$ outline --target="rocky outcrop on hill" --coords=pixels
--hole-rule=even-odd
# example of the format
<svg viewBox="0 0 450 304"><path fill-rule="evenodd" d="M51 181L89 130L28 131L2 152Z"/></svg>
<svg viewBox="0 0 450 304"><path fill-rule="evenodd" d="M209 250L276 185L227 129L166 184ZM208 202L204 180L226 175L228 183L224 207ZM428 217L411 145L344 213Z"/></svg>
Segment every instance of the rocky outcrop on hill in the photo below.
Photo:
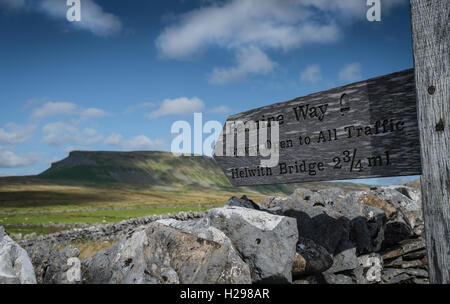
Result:
<svg viewBox="0 0 450 304"><path fill-rule="evenodd" d="M21 242L31 257L36 273L38 283L253 283L363 284L428 283L426 254L423 236L423 223L419 192L407 186L374 187L369 191L346 191L336 188L320 190L298 189L289 197L268 197L258 205L244 196L240 198L232 197L223 207L209 210L204 213L183 213L175 215L154 216L45 236ZM79 262L76 248L70 247L58 252L50 247L86 238L93 240L121 239L117 244Z"/></svg>
<svg viewBox="0 0 450 304"><path fill-rule="evenodd" d="M33 267L27 252L11 239L6 232L3 227L0 226L0 284L36 284L36 279Z"/></svg>

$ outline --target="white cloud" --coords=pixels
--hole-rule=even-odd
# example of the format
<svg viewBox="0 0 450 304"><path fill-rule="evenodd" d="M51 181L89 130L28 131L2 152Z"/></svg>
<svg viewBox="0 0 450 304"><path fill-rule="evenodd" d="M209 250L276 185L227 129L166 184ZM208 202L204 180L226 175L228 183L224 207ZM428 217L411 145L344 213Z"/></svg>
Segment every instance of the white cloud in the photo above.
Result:
<svg viewBox="0 0 450 304"><path fill-rule="evenodd" d="M230 1L212 1L207 5L176 17L174 22L165 28L156 40L156 45L163 56L168 58L181 59L195 55L201 50L213 45L217 45L228 48L252 45L287 50L299 47L307 43L332 42L339 38L341 31L341 23L365 19L368 7L365 0L347 0L343 1L329 0L292 0L288 1L270 0L232 0ZM384 1L382 6L387 12L400 4L406 4L407 0Z"/></svg>
<svg viewBox="0 0 450 304"><path fill-rule="evenodd" d="M0 128L0 143L14 144L23 143L30 139L36 130L36 126L29 125L25 126L20 126L13 123L9 123L5 125L5 128Z"/></svg>
<svg viewBox="0 0 450 304"><path fill-rule="evenodd" d="M0 7L4 7L8 10L13 10L17 11L26 9L44 14L53 18L61 20L78 29L87 30L98 36L108 36L119 32L122 28L122 24L118 16L104 11L102 7L97 4L94 0L81 0L81 21L68 23L66 19L66 15L68 8L66 5L66 0L42 0L38 1L32 0L0 0Z"/></svg>
<svg viewBox="0 0 450 304"><path fill-rule="evenodd" d="M308 67L303 71L301 73L300 78L301 82L316 83L319 81L323 80L322 79L321 69L319 65L312 65Z"/></svg>
<svg viewBox="0 0 450 304"><path fill-rule="evenodd" d="M18 155L12 151L4 149L5 148L0 148L0 168L13 168L30 166L38 162L39 162L39 156L35 154L23 155Z"/></svg>
<svg viewBox="0 0 450 304"><path fill-rule="evenodd" d="M178 22L165 28L155 42L162 55L169 58L182 59L194 55L200 50L213 45L217 45L228 48L236 48L245 47L250 45L287 50L298 47L305 43L312 42L325 42L334 41L340 33L337 26L331 22L321 24L312 20L313 12L310 7L315 5L313 1L306 1L246 0L248 1L234 0L221 4L214 3L179 16Z"/></svg>
<svg viewBox="0 0 450 304"><path fill-rule="evenodd" d="M160 33L155 42L160 54L164 58L182 60L197 57L199 53L211 47L219 47L239 53L243 49L254 48L259 49L261 53L271 50L288 52L308 44L329 43L339 40L342 36L344 25L359 20L365 20L368 7L365 0L291 0L287 1L271 0L231 0L229 1L209 1L202 7L172 18L172 22ZM242 62L235 67L216 69L212 72L211 83L222 83L250 74L264 74L271 70L273 63L265 56L261 56L264 60L265 66L258 68L243 67ZM400 4L407 4L407 0L383 1L383 14Z"/></svg>
<svg viewBox="0 0 450 304"><path fill-rule="evenodd" d="M129 140L128 144L128 148L129 147L133 149L149 149L162 146L164 143L160 140L156 140L154 141L143 135L139 135Z"/></svg>
<svg viewBox="0 0 450 304"><path fill-rule="evenodd" d="M38 119L47 118L52 116L61 115L70 115L75 114L77 108L76 104L68 102L57 102L47 101L43 106L36 109L32 112L31 117L31 118Z"/></svg>
<svg viewBox="0 0 450 304"><path fill-rule="evenodd" d="M85 128L83 131L84 134L90 136L94 136L98 134L97 130L96 130L92 128Z"/></svg>
<svg viewBox="0 0 450 304"><path fill-rule="evenodd" d="M96 130L88 128L83 131L85 132L80 132L78 128L68 123L64 122L54 122L45 125L42 130L45 134L43 140L46 143L53 146L60 146L68 144L75 145L81 145L90 146L96 144L102 140L102 136L97 134Z"/></svg>
<svg viewBox="0 0 450 304"><path fill-rule="evenodd" d="M225 68L215 68L210 76L210 82L216 84L223 84L244 79L249 75L266 74L272 71L276 65L276 64L269 59L266 54L256 47L249 47L238 50L236 57L236 66Z"/></svg>
<svg viewBox="0 0 450 304"><path fill-rule="evenodd" d="M32 98L27 101L23 107L26 110L43 103L47 101L49 99L45 98Z"/></svg>
<svg viewBox="0 0 450 304"><path fill-rule="evenodd" d="M196 97L191 98L183 97L173 99L165 99L157 110L146 115L150 118L157 118L162 116L180 114L187 114L202 110L204 107L204 102L200 99Z"/></svg>
<svg viewBox="0 0 450 304"><path fill-rule="evenodd" d="M108 36L116 33L120 31L122 27L120 19L115 15L104 11L102 7L101 7L92 0L81 0L81 21L69 23L76 28L87 30L98 36ZM52 17L66 21L67 6L65 0L42 0L37 7L38 10Z"/></svg>
<svg viewBox="0 0 450 304"><path fill-rule="evenodd" d="M121 134L116 134L114 133L109 136L109 137L105 139L104 143L105 145L118 147L122 146L124 142L123 137Z"/></svg>
<svg viewBox="0 0 450 304"><path fill-rule="evenodd" d="M225 114L231 112L231 109L227 106L221 105L223 106L219 106L210 110L209 112L215 114Z"/></svg>
<svg viewBox="0 0 450 304"><path fill-rule="evenodd" d="M94 108L87 108L89 109L82 110L80 114L81 117L86 118L100 118L110 116L112 115L102 109Z"/></svg>
<svg viewBox="0 0 450 304"><path fill-rule="evenodd" d="M128 107L125 111L125 113L130 113L135 111L136 110L148 108L153 107L154 107L157 105L153 102L144 102Z"/></svg>
<svg viewBox="0 0 450 304"><path fill-rule="evenodd" d="M120 147L120 148L133 150L140 149L152 149L157 147L161 147L165 144L163 141L158 139L156 140L152 140L144 135L140 135L132 138L126 141L121 134L117 134L113 133L103 143L108 146Z"/></svg>
<svg viewBox="0 0 450 304"><path fill-rule="evenodd" d="M358 81L362 79L361 64L357 63L351 63L353 64L346 65L339 73L339 79L340 81L349 82L353 82Z"/></svg>
<svg viewBox="0 0 450 304"><path fill-rule="evenodd" d="M74 103L68 102L58 102L48 101L41 106L33 110L30 117L34 119L43 119L55 116L61 115L78 116L83 119L96 118L100 118L104 117L111 116L111 114L102 109L96 108L90 108L84 109L80 107Z"/></svg>

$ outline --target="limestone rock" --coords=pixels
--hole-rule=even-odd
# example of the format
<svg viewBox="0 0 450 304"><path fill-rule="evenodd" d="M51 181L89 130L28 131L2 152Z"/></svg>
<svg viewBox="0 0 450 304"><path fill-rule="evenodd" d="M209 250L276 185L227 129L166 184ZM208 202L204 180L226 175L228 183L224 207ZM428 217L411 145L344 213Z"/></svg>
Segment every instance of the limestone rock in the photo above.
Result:
<svg viewBox="0 0 450 304"><path fill-rule="evenodd" d="M79 254L79 250L75 247L69 246L60 251L42 244L28 247L27 250L31 258L36 274L36 279L39 284L70 284L79 283L81 280L80 274L81 270L81 263L78 258Z"/></svg>
<svg viewBox="0 0 450 304"><path fill-rule="evenodd" d="M249 270L241 260L229 258L234 256L230 246L206 239L167 225L155 222L150 224L145 228L130 234L108 250L99 252L93 256L82 261L82 277L84 283L162 283L169 284L180 283L185 284L226 283L230 284L243 283L250 283L250 276L244 272Z"/></svg>
<svg viewBox="0 0 450 304"><path fill-rule="evenodd" d="M407 238L423 234L424 224L422 214L420 195L412 188L405 186L389 186L387 187L380 187L370 192L373 195L392 205L397 211L394 217L389 219L387 223L385 237L387 246Z"/></svg>
<svg viewBox="0 0 450 304"><path fill-rule="evenodd" d="M310 239L319 245L323 246L330 254L335 255L352 247L356 247L356 254L360 254L378 251L381 247L384 235L384 228L386 220L386 215L381 209L366 205L359 201L359 197L366 192L359 192L345 193L340 189L334 188L316 191L298 188L290 198L269 198L260 204L270 212L277 214L296 218L299 234L299 236Z"/></svg>
<svg viewBox="0 0 450 304"><path fill-rule="evenodd" d="M259 205L255 203L246 196L245 195L240 198L240 199L236 197L232 197L226 202L225 206L230 206L241 207L258 210L262 210L261 209Z"/></svg>
<svg viewBox="0 0 450 304"><path fill-rule="evenodd" d="M239 207L226 207L222 208L218 208L207 211L203 220L206 225L210 225L222 231L230 240L245 262L249 265L253 283L286 283L292 281L292 269L298 238L297 224L295 219L288 217L275 215L265 212Z"/></svg>
<svg viewBox="0 0 450 304"><path fill-rule="evenodd" d="M240 280L247 281L247 284L251 282L250 270L247 264L244 263L236 250L233 246L231 241L223 232L212 226L205 226L205 222L196 220L186 221L180 221L172 219L165 219L163 220L158 220L157 223L158 223L175 228L187 233L190 233L198 237L218 243L228 248L228 260L235 264L236 266L235 270L239 269L239 271L233 271L228 274L231 275L235 275L239 274L241 277L240 279L236 278L231 280Z"/></svg>
<svg viewBox="0 0 450 304"><path fill-rule="evenodd" d="M331 267L333 263L333 259L326 249L321 246L316 244L312 241L308 239L300 237L297 246L297 252L295 256L293 266L292 273L294 277L299 276L315 274L319 274L325 271Z"/></svg>
<svg viewBox="0 0 450 304"><path fill-rule="evenodd" d="M354 284L354 283L351 277L348 276L343 274L335 274L327 272L323 272L323 277L326 283L329 284Z"/></svg>
<svg viewBox="0 0 450 304"><path fill-rule="evenodd" d="M428 272L422 269L406 269L388 268L383 269L382 277L383 283L387 284L410 283L418 280L422 282L421 284L425 283L428 279Z"/></svg>
<svg viewBox="0 0 450 304"><path fill-rule="evenodd" d="M423 250L425 247L425 240L421 237L420 237L416 239L408 239L401 242L396 246L392 248L391 248L386 252L383 255L383 259L386 260L398 257L402 255L405 255L409 253L420 251L420 252L424 252Z"/></svg>
<svg viewBox="0 0 450 304"><path fill-rule="evenodd" d="M32 263L26 251L22 248L9 237L4 228L0 226L0 284L36 284L36 278Z"/></svg>
<svg viewBox="0 0 450 304"><path fill-rule="evenodd" d="M336 273L350 270L355 269L358 265L358 261L356 253L356 249L355 247L350 245L349 248L337 253L333 256L333 264L328 271L330 273Z"/></svg>
<svg viewBox="0 0 450 304"><path fill-rule="evenodd" d="M381 275L383 268L383 263L382 259L379 254L372 253L372 254L362 256L358 257L358 266L353 272L355 275L357 284L372 284L381 282Z"/></svg>

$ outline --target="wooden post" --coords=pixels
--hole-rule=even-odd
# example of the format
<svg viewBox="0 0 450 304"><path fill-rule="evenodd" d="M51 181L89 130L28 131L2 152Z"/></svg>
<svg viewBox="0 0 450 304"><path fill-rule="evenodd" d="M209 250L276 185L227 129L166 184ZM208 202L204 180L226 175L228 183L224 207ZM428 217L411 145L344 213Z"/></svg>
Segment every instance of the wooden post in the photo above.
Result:
<svg viewBox="0 0 450 304"><path fill-rule="evenodd" d="M421 146L422 172L421 183L426 242L430 281L432 283L450 283L450 72L449 59L450 55L449 26L450 0L410 0L413 45L417 99L418 121L419 125Z"/></svg>

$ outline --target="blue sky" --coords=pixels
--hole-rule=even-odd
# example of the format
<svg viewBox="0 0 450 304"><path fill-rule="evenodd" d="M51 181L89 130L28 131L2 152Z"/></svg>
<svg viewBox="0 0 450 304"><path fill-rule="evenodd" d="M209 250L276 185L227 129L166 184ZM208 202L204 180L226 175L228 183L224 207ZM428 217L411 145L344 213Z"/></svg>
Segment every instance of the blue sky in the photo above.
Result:
<svg viewBox="0 0 450 304"><path fill-rule="evenodd" d="M70 150L169 150L172 139L171 126L177 120L193 121L193 112L202 112L204 121L217 120L223 123L228 115L361 80L410 68L413 64L408 0L381 0L382 22L369 22L366 18L366 0L292 0L286 1L262 0L216 1L212 0L130 1L81 0L81 22L69 22L66 18L66 0L0 0L0 150L0 176L42 173L52 162L65 158ZM372 183L404 182L409 178L367 180Z"/></svg>

